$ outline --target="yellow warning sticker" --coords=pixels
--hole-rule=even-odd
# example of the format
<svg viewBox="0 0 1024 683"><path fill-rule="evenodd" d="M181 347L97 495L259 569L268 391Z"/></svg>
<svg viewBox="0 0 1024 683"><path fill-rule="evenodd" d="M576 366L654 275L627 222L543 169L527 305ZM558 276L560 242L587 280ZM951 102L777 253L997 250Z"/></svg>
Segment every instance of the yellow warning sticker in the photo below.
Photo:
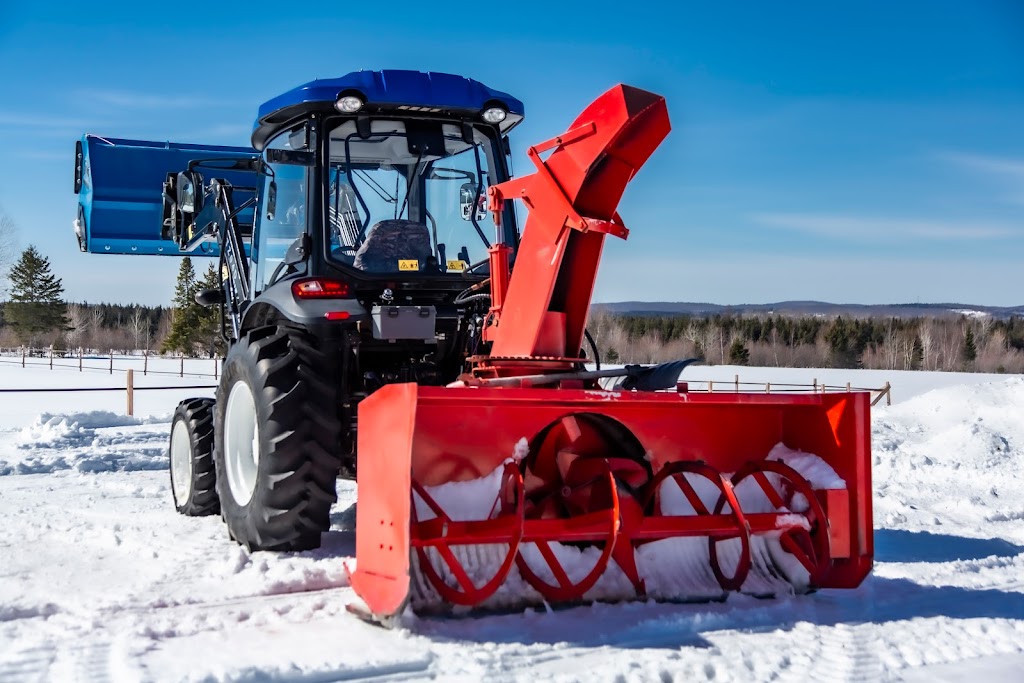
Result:
<svg viewBox="0 0 1024 683"><path fill-rule="evenodd" d="M399 263L399 271L419 271L419 264L418 260L412 259L400 259L398 263Z"/></svg>
<svg viewBox="0 0 1024 683"><path fill-rule="evenodd" d="M447 270L452 271L464 271L467 267L467 263L462 260L447 260Z"/></svg>

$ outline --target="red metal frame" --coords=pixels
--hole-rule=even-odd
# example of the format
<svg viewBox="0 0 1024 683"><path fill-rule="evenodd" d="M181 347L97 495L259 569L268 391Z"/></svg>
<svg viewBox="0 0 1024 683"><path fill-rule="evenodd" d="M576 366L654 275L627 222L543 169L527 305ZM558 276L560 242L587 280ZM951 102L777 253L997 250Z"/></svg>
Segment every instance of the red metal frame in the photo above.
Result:
<svg viewBox="0 0 1024 683"><path fill-rule="evenodd" d="M438 573L423 572L445 600L453 604L480 605L499 586L516 564L522 577L549 601L578 601L594 581L571 582L543 548L546 543L587 542L604 546L592 576L595 580L613 559L634 585L638 596L644 595L643 584L630 560L635 548L651 541L675 537L708 537L713 570L722 590L737 590L750 570L749 538L762 534L777 536L807 569L815 587L854 587L866 576L872 566L869 395L865 393L796 395L655 393L557 389L442 388L407 385L386 385L360 404L357 554L353 585L375 615L389 615L400 609L409 594L410 553L437 548L457 584L447 584ZM603 491L567 514L529 518L520 466L503 464L521 437L534 437L571 414L593 414L615 422L634 435L650 459L653 476L635 495L624 494L606 472ZM454 522L428 502L427 487L484 477L504 466L503 488L489 520ZM691 472L715 482L721 493L716 507L694 505L698 515L663 516L652 502L662 481ZM778 441L819 456L848 484L846 490L815 490L791 468L764 458ZM509 551L492 579L477 586L460 569L452 547L473 544L508 544ZM746 514L732 490L747 477L753 477L777 511ZM522 546L535 542L557 580L551 585L523 571ZM728 570L719 565L715 545L738 537L745 548L739 565ZM437 516L430 520L416 520L410 495L419 496ZM802 493L811 507L794 516L788 501L793 492ZM787 483L783 494L765 483L765 471L779 476ZM567 482L582 488L597 475L580 469L579 480ZM420 554L420 568L430 565ZM399 533L403 518L406 535Z"/></svg>

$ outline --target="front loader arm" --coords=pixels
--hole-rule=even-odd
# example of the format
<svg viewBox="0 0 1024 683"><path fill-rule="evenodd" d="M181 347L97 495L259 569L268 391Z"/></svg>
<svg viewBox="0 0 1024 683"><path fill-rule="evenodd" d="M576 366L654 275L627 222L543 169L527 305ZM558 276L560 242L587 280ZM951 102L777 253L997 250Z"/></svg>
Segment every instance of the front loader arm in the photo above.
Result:
<svg viewBox="0 0 1024 683"><path fill-rule="evenodd" d="M514 358L515 374L524 372L523 359L536 359L539 363L527 371L550 371L558 367L558 360L578 359L605 235L610 234L626 239L628 231L615 211L627 184L671 130L663 97L621 84L600 96L578 116L565 134L530 148L528 153L537 173L490 187L490 208L498 222L504 200L521 199L530 212L519 247L512 276L508 274L508 246L498 244L491 248L492 306L485 338L493 343L484 374L507 374L500 367ZM553 149L545 161L540 155Z"/></svg>

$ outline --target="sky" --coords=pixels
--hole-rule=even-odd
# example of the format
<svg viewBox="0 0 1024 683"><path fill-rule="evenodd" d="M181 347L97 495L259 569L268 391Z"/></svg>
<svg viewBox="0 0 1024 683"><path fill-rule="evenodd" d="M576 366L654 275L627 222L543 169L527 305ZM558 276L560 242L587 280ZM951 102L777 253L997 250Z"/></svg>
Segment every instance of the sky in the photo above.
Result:
<svg viewBox="0 0 1024 683"><path fill-rule="evenodd" d="M0 208L17 223L20 248L33 244L48 257L69 301L169 304L179 259L173 258L80 254L71 229L76 200L72 187L74 141L84 134L245 146L259 104L302 83L362 69L402 68L463 74L515 95L526 104L526 120L513 133L513 165L526 170L525 147L560 133L598 95L620 81L666 96L674 130L627 189L619 211L632 233L626 242L608 238L594 301L695 301L728 304L805 300L857 303L951 302L1001 306L1024 305L1024 3L1008 0L901 2L560 3L538 2L453 4L393 1L386 3L178 3L35 2L0 0Z"/></svg>

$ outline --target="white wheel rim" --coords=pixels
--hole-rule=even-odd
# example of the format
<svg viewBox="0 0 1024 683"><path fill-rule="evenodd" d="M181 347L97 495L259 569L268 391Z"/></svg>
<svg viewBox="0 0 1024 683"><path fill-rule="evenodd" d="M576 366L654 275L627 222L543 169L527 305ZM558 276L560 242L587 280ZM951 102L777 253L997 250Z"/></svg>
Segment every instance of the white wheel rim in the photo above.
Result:
<svg viewBox="0 0 1024 683"><path fill-rule="evenodd" d="M224 459L230 492L238 505L244 506L251 500L256 484L259 460L259 433L257 424L255 403L251 391L246 383L240 380L234 384L231 389L225 409L224 430Z"/></svg>
<svg viewBox="0 0 1024 683"><path fill-rule="evenodd" d="M180 506L185 504L190 497L192 485L192 453L188 430L184 420L178 420L172 429L170 449L172 488L176 503Z"/></svg>

